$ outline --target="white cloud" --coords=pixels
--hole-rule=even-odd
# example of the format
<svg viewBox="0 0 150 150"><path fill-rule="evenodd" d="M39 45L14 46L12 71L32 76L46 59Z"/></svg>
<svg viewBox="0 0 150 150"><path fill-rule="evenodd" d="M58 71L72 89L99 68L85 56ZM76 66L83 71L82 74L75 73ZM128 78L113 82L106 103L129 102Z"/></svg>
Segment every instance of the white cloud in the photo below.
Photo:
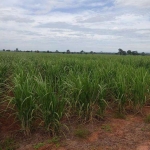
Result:
<svg viewBox="0 0 150 150"><path fill-rule="evenodd" d="M138 1L132 0L115 0L115 2L117 5L126 6L134 6L140 8L150 8L150 1L148 0L136 0Z"/></svg>
<svg viewBox="0 0 150 150"><path fill-rule="evenodd" d="M14 0L2 0L0 4L0 34L3 36L0 36L0 49L15 49L17 46L21 49L57 50L62 51L69 49L75 51L79 51L82 49L86 51L91 51L91 49L94 51L117 51L119 47L120 47L126 50L130 49L142 51L148 51L150 48L150 35L149 37L150 29L150 22L149 11L142 8L149 8L149 1L144 0L142 1L138 1L134 4L134 0L130 0L125 1L121 0L108 0L104 1L100 0L82 0L78 1L72 0Z"/></svg>

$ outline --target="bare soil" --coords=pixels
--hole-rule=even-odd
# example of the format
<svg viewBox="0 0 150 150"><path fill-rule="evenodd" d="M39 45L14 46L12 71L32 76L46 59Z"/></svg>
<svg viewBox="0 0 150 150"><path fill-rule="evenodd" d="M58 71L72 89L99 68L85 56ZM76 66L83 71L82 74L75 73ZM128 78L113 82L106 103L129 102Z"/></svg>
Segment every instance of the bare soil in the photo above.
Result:
<svg viewBox="0 0 150 150"><path fill-rule="evenodd" d="M114 116L114 112L108 111L104 119L99 121L95 119L94 120L84 124L80 124L74 119L64 122L67 125L68 129L66 127L62 127L60 135L57 139L51 137L41 129L37 129L33 130L30 137L25 137L23 133L20 129L19 123L14 121L15 120L12 114L10 117L10 113L6 112L1 113L0 120L0 143L3 147L4 150L6 145L2 145L7 137L11 138L15 141L13 143L15 146L11 149L22 150L79 150L150 150L150 124L145 123L144 119L146 115L150 114L150 107L144 107L142 113L136 114L131 113L127 115L125 119L119 119ZM75 135L76 129L87 130L90 134L84 138L81 138Z"/></svg>

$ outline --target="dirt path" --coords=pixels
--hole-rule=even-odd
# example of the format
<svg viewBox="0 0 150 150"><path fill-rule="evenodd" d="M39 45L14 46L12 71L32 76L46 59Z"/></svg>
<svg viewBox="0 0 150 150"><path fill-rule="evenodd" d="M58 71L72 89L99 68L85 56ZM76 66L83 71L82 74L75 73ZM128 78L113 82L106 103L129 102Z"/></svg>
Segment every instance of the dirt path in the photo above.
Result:
<svg viewBox="0 0 150 150"><path fill-rule="evenodd" d="M50 138L47 134L43 134L43 132L36 132L29 138L23 138L19 140L20 135L16 135L15 138L16 138L18 142L18 146L17 150L71 150L150 150L150 124L145 123L144 121L144 117L141 115L135 115L131 114L133 115L128 115L127 114L126 119L118 119L113 117L113 115L108 115L105 120L106 121L95 121L92 123L90 123L80 126L76 124L71 123L69 127L71 132L67 133L66 131L65 136L60 137L59 140L54 139ZM76 135L75 134L76 129L89 131L89 133L86 137L82 138Z"/></svg>

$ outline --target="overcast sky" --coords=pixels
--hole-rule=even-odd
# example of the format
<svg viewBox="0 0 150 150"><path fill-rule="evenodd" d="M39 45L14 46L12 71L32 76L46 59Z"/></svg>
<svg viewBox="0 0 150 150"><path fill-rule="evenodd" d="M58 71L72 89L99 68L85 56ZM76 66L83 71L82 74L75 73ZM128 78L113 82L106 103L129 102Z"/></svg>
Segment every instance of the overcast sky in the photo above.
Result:
<svg viewBox="0 0 150 150"><path fill-rule="evenodd" d="M136 50L139 52L150 52L150 0L99 0L52 0L0 0L0 49L9 49L13 50L17 48L21 50L48 50L53 51L57 50L61 51L65 51L68 49L73 52L74 51L79 51L83 50L88 52L93 51L102 52L117 52L120 47L124 50Z"/></svg>

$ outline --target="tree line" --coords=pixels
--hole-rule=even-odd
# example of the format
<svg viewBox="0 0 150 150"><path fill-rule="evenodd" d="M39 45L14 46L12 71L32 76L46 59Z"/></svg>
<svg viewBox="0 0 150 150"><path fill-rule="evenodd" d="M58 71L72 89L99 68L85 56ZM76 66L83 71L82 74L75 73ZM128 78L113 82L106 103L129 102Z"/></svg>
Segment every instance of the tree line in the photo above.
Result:
<svg viewBox="0 0 150 150"><path fill-rule="evenodd" d="M47 51L32 50L23 50L25 51L19 50L17 47L16 49L12 51L17 52L33 52L40 53L38 52L43 53L61 53L66 54L64 53L69 54L115 54L119 55L117 54L122 55L144 55L142 56L147 55L149 55L144 53L145 52L139 53L137 52L139 51L133 51L129 50L125 51L124 50L120 48L118 49L118 53L110 52L101 52L103 51L99 52L93 52L95 51L86 52L83 50L82 50L79 52L71 52L69 49L63 52L59 52L58 50L52 51L47 50ZM2 51L6 51L9 52L13 50L7 50L3 49Z"/></svg>
<svg viewBox="0 0 150 150"><path fill-rule="evenodd" d="M140 53L137 52L139 51L133 51L129 50L125 51L120 48L118 50L118 54L121 55L145 55L145 53L144 52Z"/></svg>

